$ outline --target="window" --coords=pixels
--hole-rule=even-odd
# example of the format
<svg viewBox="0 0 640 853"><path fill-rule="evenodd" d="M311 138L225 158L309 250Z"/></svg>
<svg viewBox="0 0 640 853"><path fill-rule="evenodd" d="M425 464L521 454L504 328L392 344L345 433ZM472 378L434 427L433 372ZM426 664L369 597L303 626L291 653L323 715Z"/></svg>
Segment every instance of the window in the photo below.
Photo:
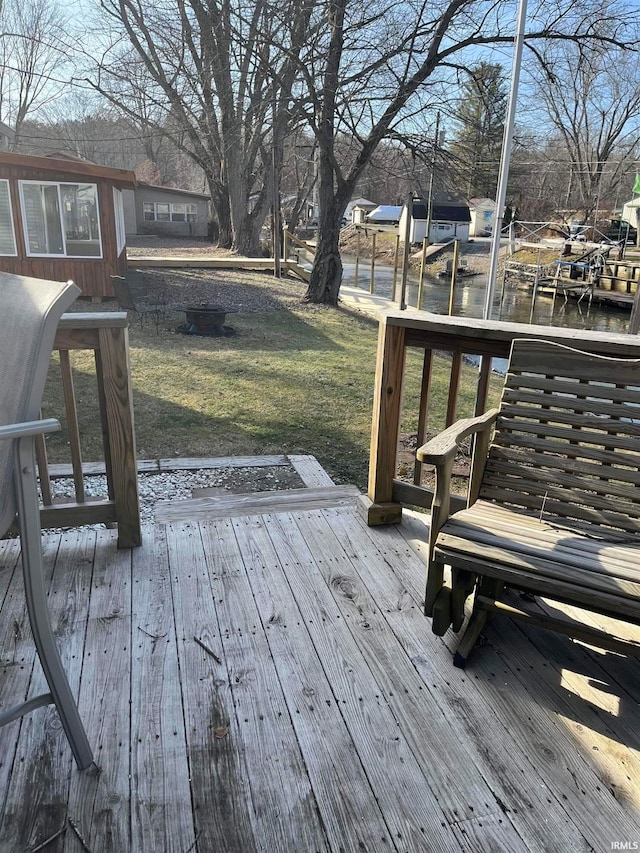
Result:
<svg viewBox="0 0 640 853"><path fill-rule="evenodd" d="M8 180L0 180L0 255L17 255L16 246L9 185Z"/></svg>
<svg viewBox="0 0 640 853"><path fill-rule="evenodd" d="M98 211L97 186L93 184L60 183L19 181L22 211L22 217L28 256L102 257L102 252Z"/></svg>
<svg viewBox="0 0 640 853"><path fill-rule="evenodd" d="M197 222L197 205L193 204L175 203L176 204L165 203L143 202L143 217L145 221Z"/></svg>

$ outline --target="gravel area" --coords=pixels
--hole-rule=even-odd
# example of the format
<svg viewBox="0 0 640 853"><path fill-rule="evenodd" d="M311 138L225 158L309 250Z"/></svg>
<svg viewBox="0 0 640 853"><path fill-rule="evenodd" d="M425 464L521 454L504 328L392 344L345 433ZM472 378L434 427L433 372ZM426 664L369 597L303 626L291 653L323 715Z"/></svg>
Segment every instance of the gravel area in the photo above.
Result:
<svg viewBox="0 0 640 853"><path fill-rule="evenodd" d="M291 464L265 467L257 466L172 471L155 474L141 473L138 478L141 518L143 522L154 522L156 503L166 500L184 500L199 496L198 492L203 489L214 490L219 494L239 494L297 488L304 488L304 483ZM107 498L107 481L104 475L85 476L85 491L88 498ZM52 481L52 495L54 499L68 498L73 499L74 493L73 479L61 478ZM89 525L94 529L99 529L104 525Z"/></svg>

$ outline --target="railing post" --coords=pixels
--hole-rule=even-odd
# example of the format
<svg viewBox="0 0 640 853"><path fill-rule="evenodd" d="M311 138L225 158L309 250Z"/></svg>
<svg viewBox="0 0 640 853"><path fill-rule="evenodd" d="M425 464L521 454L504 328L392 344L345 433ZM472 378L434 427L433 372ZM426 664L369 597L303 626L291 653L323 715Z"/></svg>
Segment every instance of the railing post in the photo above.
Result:
<svg viewBox="0 0 640 853"><path fill-rule="evenodd" d="M99 328L100 351L101 356L96 365L104 392L105 415L108 429L108 457L111 463L113 479L113 496L118 527L118 547L125 548L141 545L141 535L132 395L129 365L128 329L121 327Z"/></svg>
<svg viewBox="0 0 640 853"><path fill-rule="evenodd" d="M368 497L362 500L360 506L369 525L396 523L401 522L402 504L392 502L392 493L395 474L399 435L405 353L405 327L388 325L384 318L380 321L373 405L373 419L370 454Z"/></svg>

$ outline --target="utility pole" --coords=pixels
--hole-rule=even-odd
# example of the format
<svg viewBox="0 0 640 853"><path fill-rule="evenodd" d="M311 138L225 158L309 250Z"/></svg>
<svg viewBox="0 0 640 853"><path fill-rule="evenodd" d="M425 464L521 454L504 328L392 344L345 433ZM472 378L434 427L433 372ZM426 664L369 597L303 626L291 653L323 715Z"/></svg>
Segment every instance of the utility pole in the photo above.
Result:
<svg viewBox="0 0 640 853"><path fill-rule="evenodd" d="M431 170L429 184L427 206L426 237L425 235L427 247L430 242L430 233L432 220L433 204L433 198L434 176L437 148L439 139L440 111L438 111L436 115L435 134L433 142L431 162Z"/></svg>
<svg viewBox="0 0 640 853"><path fill-rule="evenodd" d="M514 127L517 98L526 22L527 0L519 0L519 8L516 34L514 41L514 53L510 93L504 132L496 205L487 287L483 317L490 320L495 289L498 260L500 248L501 224L503 219Z"/></svg>

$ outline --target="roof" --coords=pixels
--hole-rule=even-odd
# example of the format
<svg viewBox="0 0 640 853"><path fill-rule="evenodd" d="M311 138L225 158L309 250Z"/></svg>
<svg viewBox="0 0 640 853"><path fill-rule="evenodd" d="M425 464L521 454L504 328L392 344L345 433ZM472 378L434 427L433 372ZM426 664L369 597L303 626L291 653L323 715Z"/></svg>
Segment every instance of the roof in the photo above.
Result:
<svg viewBox="0 0 640 853"><path fill-rule="evenodd" d="M403 206L379 205L368 214L367 219L370 221L378 221L399 220Z"/></svg>
<svg viewBox="0 0 640 853"><path fill-rule="evenodd" d="M432 209L432 221L470 223L471 218L468 204L434 201ZM426 221L428 212L426 201L416 199L413 203L413 219Z"/></svg>
<svg viewBox="0 0 640 853"><path fill-rule="evenodd" d="M352 208L355 207L368 208L372 209L378 206L377 204L363 197L358 197L360 198L353 199L348 203Z"/></svg>
<svg viewBox="0 0 640 853"><path fill-rule="evenodd" d="M206 200L210 200L210 195L184 189L152 184L142 181L138 181L136 186L143 188L145 187L151 189L179 194Z"/></svg>
<svg viewBox="0 0 640 853"><path fill-rule="evenodd" d="M496 203L493 199L486 197L480 197L476 198L469 199L469 207L473 209L479 207L485 206L496 207Z"/></svg>
<svg viewBox="0 0 640 853"><path fill-rule="evenodd" d="M135 188L136 184L135 174L131 171L116 169L95 164L90 161L79 159L74 156L37 156L0 151L0 169L4 166L14 166L43 171L58 172L74 176L88 178L101 178L110 181L119 187L130 188Z"/></svg>

